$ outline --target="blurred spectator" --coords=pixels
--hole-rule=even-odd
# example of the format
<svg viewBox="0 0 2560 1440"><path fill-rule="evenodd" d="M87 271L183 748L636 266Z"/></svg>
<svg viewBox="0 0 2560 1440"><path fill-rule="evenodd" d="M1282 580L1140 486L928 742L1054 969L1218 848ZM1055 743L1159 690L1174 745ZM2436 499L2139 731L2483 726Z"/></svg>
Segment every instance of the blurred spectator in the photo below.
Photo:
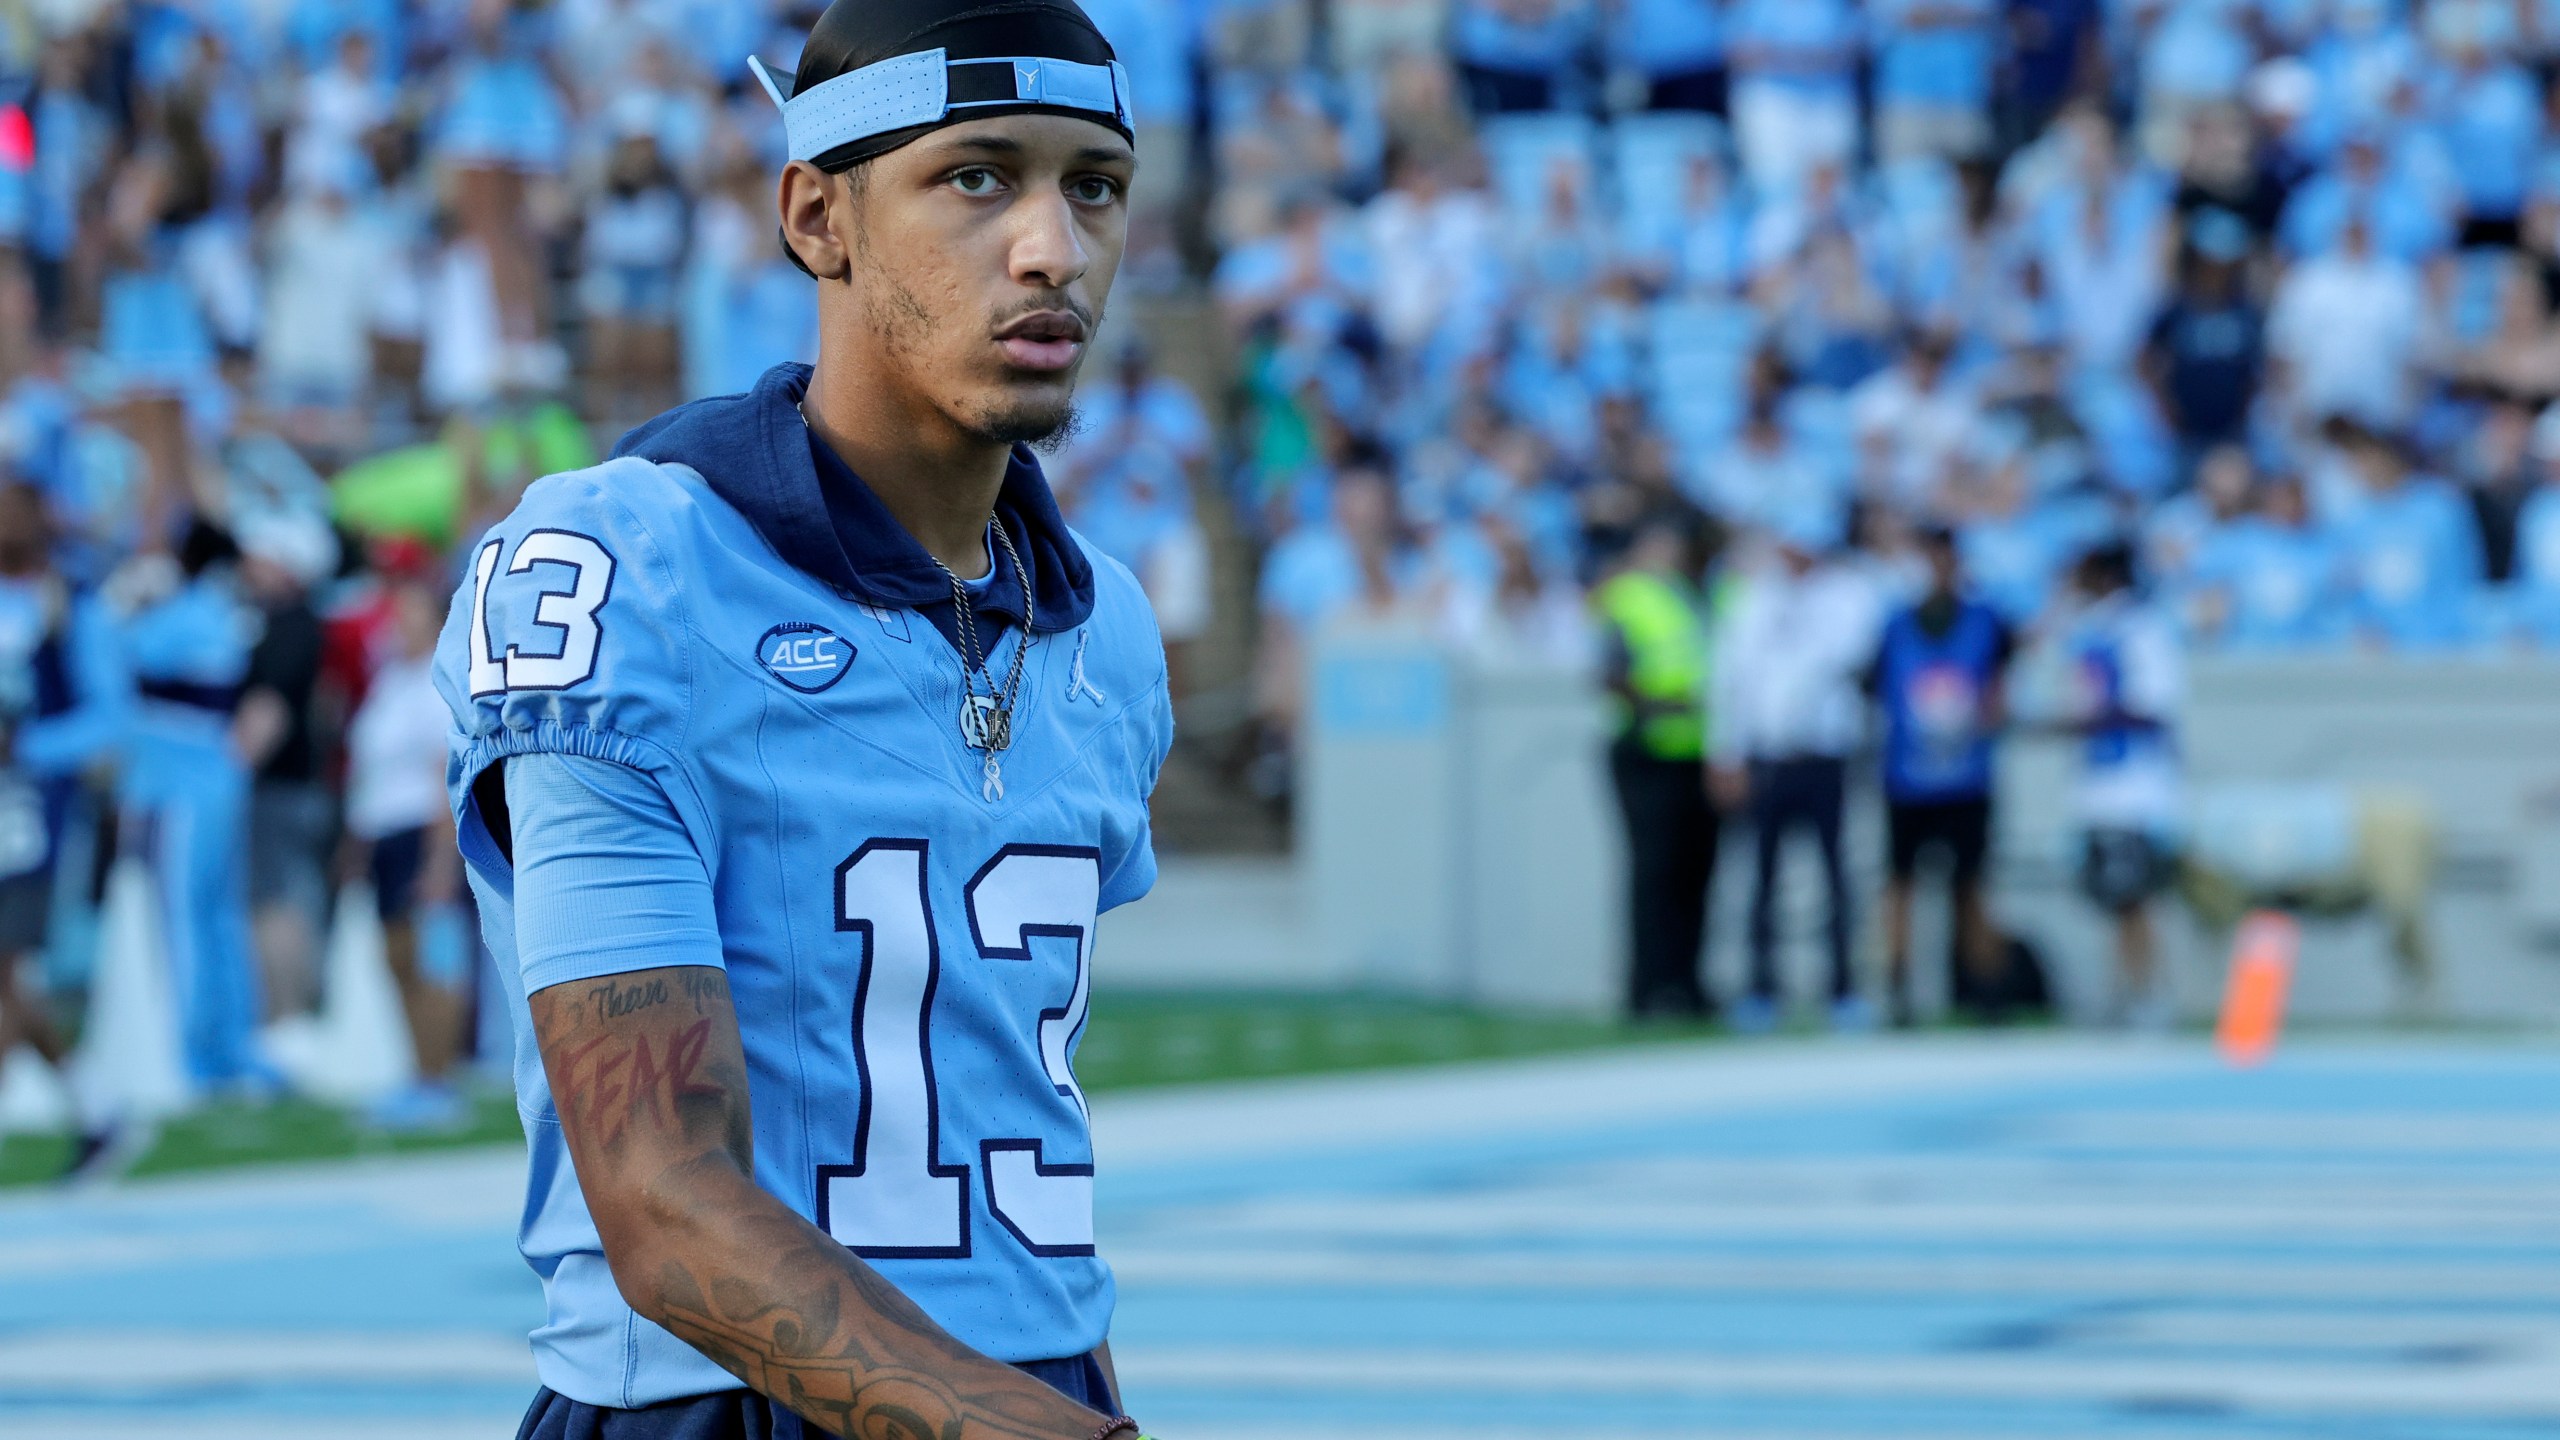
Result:
<svg viewBox="0 0 2560 1440"><path fill-rule="evenodd" d="M689 224L688 205L644 115L619 117L602 190L587 210L580 300L589 327L587 412L620 427L634 424L667 408L674 402L677 379L676 316Z"/></svg>
<svg viewBox="0 0 2560 1440"><path fill-rule="evenodd" d="M123 759L120 798L129 832L146 850L158 884L188 1075L207 1092L272 1093L282 1082L260 1051L256 1032L265 1011L251 940L245 858L239 840L247 819L250 775L232 730L256 632L236 578L238 551L230 536L199 519L191 523L177 556L146 552L123 565L106 588L121 629L120 646L140 696Z"/></svg>
<svg viewBox="0 0 2560 1440"><path fill-rule="evenodd" d="M1294 529L1273 546L1260 579L1261 636L1257 655L1256 710L1266 732L1285 751L1296 733L1304 703L1302 676L1310 641L1327 626L1347 618L1382 620L1410 613L1419 562L1401 532L1389 479L1363 462L1334 479L1329 517Z"/></svg>
<svg viewBox="0 0 2560 1440"><path fill-rule="evenodd" d="M1861 51L1860 19L1846 0L1732 0L1727 12L1727 44L1732 77L1731 105L1735 139L1745 173L1764 196L1783 194L1820 166L1845 167L1858 151L1856 76Z"/></svg>
<svg viewBox="0 0 2560 1440"><path fill-rule="evenodd" d="M2291 177L2281 172L2281 153L2262 148L2245 109L2233 104L2217 104L2200 109L2192 118L2182 157L2175 203L2181 222L2191 229L2206 215L2218 212L2238 220L2244 228L2237 250L2227 241L2218 247L2227 261L2239 262L2273 236L2283 212Z"/></svg>
<svg viewBox="0 0 2560 1440"><path fill-rule="evenodd" d="M1214 435L1200 405L1184 385L1156 372L1145 345L1135 340L1124 343L1111 374L1089 378L1079 390L1080 427L1072 441L1047 466L1063 512L1087 539L1133 570L1155 609L1177 694L1185 693L1193 644L1208 628L1211 605L1208 541L1193 509L1193 494L1207 479Z"/></svg>
<svg viewBox="0 0 2560 1440"><path fill-rule="evenodd" d="M2192 579L2199 555L2220 534L2249 514L2257 500L2255 468L2248 451L2237 443L2223 442L2201 453L2190 488L2156 505L2141 528L2142 558L2150 579L2174 588Z"/></svg>
<svg viewBox="0 0 2560 1440"><path fill-rule="evenodd" d="M2428 333L2424 291L2412 266L2376 251L2370 221L2358 214L2346 220L2336 249L2301 260L2277 286L2268 325L2268 352L2275 362L2274 387L2296 417L2313 422L2332 416L2348 416L2373 426L2394 427L2407 422L2416 402L2415 381Z"/></svg>
<svg viewBox="0 0 2560 1440"><path fill-rule="evenodd" d="M2493 327L2448 357L2449 377L2477 390L2527 405L2546 404L2560 396L2560 331L2552 323L2550 296L2543 277L2534 266L2518 258L2498 267L2495 296L2496 316Z"/></svg>
<svg viewBox="0 0 2560 1440"><path fill-rule="evenodd" d="M2531 489L2521 503L2516 519L2512 578L2520 600L2526 632L2538 643L2549 645L2560 639L2560 408L2546 409L2534 425L2530 447Z"/></svg>
<svg viewBox="0 0 2560 1440"><path fill-rule="evenodd" d="M1888 1016L1897 1029L1913 1024L1910 984L1911 903L1920 861L1926 851L1941 850L1948 866L1953 918L1948 973L1959 995L1970 991L1995 1004L2002 963L2001 942L1985 906L1984 877L1991 844L1996 738L2005 721L2004 676L2014 646L2010 629L1992 608L1967 594L1955 535L1938 527L1921 537L1929 584L1921 599L1894 614L1883 630L1870 683L1883 713L1882 776L1887 807L1888 883L1885 900Z"/></svg>
<svg viewBox="0 0 2560 1440"><path fill-rule="evenodd" d="M1460 0L1455 7L1452 48L1464 71L1470 105L1480 114L1558 109L1571 97L1567 92L1591 29L1593 10L1587 0Z"/></svg>
<svg viewBox="0 0 2560 1440"><path fill-rule="evenodd" d="M1722 0L1612 0L1603 9L1609 59L1643 84L1646 109L1725 113L1728 99Z"/></svg>
<svg viewBox="0 0 2560 1440"><path fill-rule="evenodd" d="M2360 248L2409 264L2421 264L2439 254L2453 239L2445 204L2413 161L2391 154L2389 135L2378 127L2366 125L2351 131L2328 167L2305 180L2289 198L2281 222L2282 241L2298 260L2316 258L2344 247L2350 227L2361 225L2364 233Z"/></svg>
<svg viewBox="0 0 2560 1440"><path fill-rule="evenodd" d="M2088 897L2111 917L2115 932L2117 977L2108 1012L2116 1022L2148 1030L2165 1029L2172 1012L2157 970L2150 902L2173 883L2184 804L2174 720L2184 702L2184 660L2172 623L2135 592L2132 550L2113 542L2084 554L2073 572L2074 607L2063 634L2074 682L2065 717L2084 737L2077 807L2083 830L2081 880Z"/></svg>
<svg viewBox="0 0 2560 1440"><path fill-rule="evenodd" d="M1994 67L1999 57L1997 28L2003 16L1998 0L1870 0L1868 22L1875 35L1874 75L1876 151L1886 164L1917 158L1968 159L1991 148Z"/></svg>
<svg viewBox="0 0 2560 1440"><path fill-rule="evenodd" d="M2014 145L2038 135L2071 97L2081 92L2102 21L2102 0L2010 0L2006 8L2008 89L2002 128L2004 145Z"/></svg>
<svg viewBox="0 0 2560 1440"><path fill-rule="evenodd" d="M373 1115L376 1123L393 1130L448 1128L463 1119L462 1105L449 1080L462 1043L469 972L452 952L458 935L448 915L439 927L434 912L457 902L461 876L444 789L446 716L433 684L432 663L446 598L440 586L404 578L391 583L395 649L375 676L348 729L349 782L346 809L347 835L365 849L389 967L399 989L414 1051L416 1086L383 1102Z"/></svg>
<svg viewBox="0 0 2560 1440"><path fill-rule="evenodd" d="M2476 426L2452 458L2455 478L2473 514L2482 562L2482 579L2493 587L2507 584L2515 574L2520 512L2536 481L2532 451L2537 422L2536 411L2526 404L2502 398L2483 406Z"/></svg>
<svg viewBox="0 0 2560 1440"><path fill-rule="evenodd" d="M469 0L461 53L447 75L449 87L434 146L440 158L452 166L461 231L476 252L467 263L484 268L496 313L497 371L506 381L540 387L555 385L567 372L566 358L547 327L551 311L541 281L541 246L531 191L536 182L558 171L566 154L567 124L560 96L541 60L548 8L534 0Z"/></svg>
<svg viewBox="0 0 2560 1440"><path fill-rule="evenodd" d="M1701 516L1667 511L1644 521L1617 572L1594 591L1593 602L1606 628L1605 684L1616 705L1616 731L1608 760L1629 849L1629 925L1628 1013L1637 1018L1701 1019L1715 1008L1701 980L1710 888L1720 828L1707 791L1706 748L1711 604L1701 585L1709 562Z"/></svg>
<svg viewBox="0 0 2560 1440"><path fill-rule="evenodd" d="M2425 12L2427 35L2436 60L2422 83L2441 90L2428 107L2441 118L2442 146L2458 159L2453 172L2460 191L2461 245L2513 247L2520 238L2519 218L2546 133L2544 98L2534 77L2517 59L2519 6L2504 0L2432 0Z"/></svg>
<svg viewBox="0 0 2560 1440"><path fill-rule="evenodd" d="M1874 655L1880 622L1878 599L1864 575L1835 557L1841 539L1836 521L1819 510L1798 509L1779 522L1770 559L1741 578L1716 627L1710 685L1711 754L1719 799L1729 808L1748 808L1756 843L1750 920L1750 990L1733 1008L1733 1024L1746 1031L1767 1031L1778 1019L1776 892L1781 845L1792 829L1809 829L1816 843L1825 881L1830 1017L1835 1028L1858 1029L1872 1022L1849 963L1854 918L1841 845L1847 762L1865 738L1865 701L1859 684Z"/></svg>
<svg viewBox="0 0 2560 1440"><path fill-rule="evenodd" d="M1542 564L1529 538L1511 521L1497 513L1479 521L1480 540L1492 551L1494 573L1489 584L1463 583L1447 586L1441 630L1456 647L1491 664L1580 673L1590 668L1594 651L1585 596L1571 578L1550 572Z"/></svg>
<svg viewBox="0 0 2560 1440"><path fill-rule="evenodd" d="M2038 261L2052 284L2061 337L2072 359L2087 371L2104 374L2120 371L2134 360L2158 311L2163 281L2161 232L2171 211L2156 176L2125 159L2114 126L2096 109L2082 109L2060 122L2056 160L2068 168L2040 204L2034 227Z"/></svg>
<svg viewBox="0 0 2560 1440"><path fill-rule="evenodd" d="M1836 492L1810 445L1792 433L1778 412L1779 396L1765 394L1753 397L1750 410L1730 447L1708 460L1694 482L1688 482L1689 497L1707 511L1743 523L1768 524L1791 511L1822 508Z"/></svg>
<svg viewBox="0 0 2560 1440"><path fill-rule="evenodd" d="M2485 573L2476 522L2470 506L2442 479L2416 473L2404 439L2349 423L2336 427L2342 449L2362 487L2352 512L2338 527L2352 578L2354 606L2360 628L2371 642L2420 649L2446 648L2469 640L2470 604Z"/></svg>
<svg viewBox="0 0 2560 1440"><path fill-rule="evenodd" d="M2336 537L2314 523L2304 487L2296 476L2270 478L2259 490L2254 509L2211 527L2198 541L2187 578L2187 624L2198 638L2235 650L2280 651L2313 648L2341 641L2351 632L2345 584L2347 559Z"/></svg>
<svg viewBox="0 0 2560 1440"><path fill-rule="evenodd" d="M248 657L243 693L233 724L236 746L254 773L248 812L249 833L258 839L246 857L253 926L268 1018L312 1012L319 998L319 955L330 903L328 863L336 828L335 803L323 780L320 693L324 649L324 626L311 598L312 588L337 569L337 541L315 515L279 513L244 523L239 534L241 588L257 610L258 638Z"/></svg>
<svg viewBox="0 0 2560 1440"><path fill-rule="evenodd" d="M365 396L372 375L377 289L396 260L380 219L363 213L353 199L359 183L352 152L343 156L334 148L315 150L289 174L289 195L267 237L266 312L259 339L258 360L265 397L280 408L346 412Z"/></svg>
<svg viewBox="0 0 2560 1440"><path fill-rule="evenodd" d="M84 773L108 760L122 739L132 700L110 621L93 599L74 591L53 565L51 524L40 493L18 483L0 489L0 710L6 714L7 759L0 771L0 1055L25 1045L59 1074L73 1098L79 1137L70 1168L75 1172L106 1152L119 1118L99 1088L71 1070L68 1034L42 980L41 957L51 936L55 897L67 881L60 871L70 828L82 818ZM87 877L72 875L67 883L80 887Z"/></svg>
<svg viewBox="0 0 2560 1440"><path fill-rule="evenodd" d="M2202 211L2189 227L2178 290L2153 326L2144 366L2162 412L2176 434L2182 458L2181 479L2191 478L2195 461L2207 448L2244 441L2265 353L2265 316L2248 293L2243 268L2251 252L2245 224L2227 211Z"/></svg>
<svg viewBox="0 0 2560 1440"><path fill-rule="evenodd" d="M1955 337L1942 332L1914 336L1895 363L1862 383L1848 398L1859 449L1864 493L1885 498L1905 511L1927 507L1943 495L1954 466L1980 441L1980 403L1974 388L1950 374Z"/></svg>

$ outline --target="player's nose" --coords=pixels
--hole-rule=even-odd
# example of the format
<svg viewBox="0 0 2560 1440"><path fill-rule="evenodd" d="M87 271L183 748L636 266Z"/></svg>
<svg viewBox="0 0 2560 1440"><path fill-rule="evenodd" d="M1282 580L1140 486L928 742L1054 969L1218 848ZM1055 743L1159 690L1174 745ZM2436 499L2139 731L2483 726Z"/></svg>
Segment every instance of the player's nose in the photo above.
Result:
<svg viewBox="0 0 2560 1440"><path fill-rule="evenodd" d="M1013 208L1016 228L1010 253L1011 279L1033 288L1064 289L1084 276L1092 263L1071 202L1063 193L1035 194Z"/></svg>

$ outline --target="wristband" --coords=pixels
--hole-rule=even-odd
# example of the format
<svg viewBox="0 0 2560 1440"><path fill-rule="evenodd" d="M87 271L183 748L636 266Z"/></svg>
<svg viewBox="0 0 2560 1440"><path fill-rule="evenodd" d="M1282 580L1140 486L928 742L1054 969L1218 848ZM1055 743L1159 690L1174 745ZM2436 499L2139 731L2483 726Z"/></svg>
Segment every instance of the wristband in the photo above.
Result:
<svg viewBox="0 0 2560 1440"><path fill-rule="evenodd" d="M1110 1440L1125 1435L1131 1440L1147 1440L1134 1420L1125 1414L1106 1420L1093 1434L1090 1440Z"/></svg>

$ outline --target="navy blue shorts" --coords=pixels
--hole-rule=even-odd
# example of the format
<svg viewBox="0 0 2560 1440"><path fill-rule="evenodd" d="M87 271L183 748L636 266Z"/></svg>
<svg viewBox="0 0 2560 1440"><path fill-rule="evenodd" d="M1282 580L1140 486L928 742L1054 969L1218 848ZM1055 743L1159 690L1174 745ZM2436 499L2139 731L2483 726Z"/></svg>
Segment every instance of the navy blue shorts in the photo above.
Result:
<svg viewBox="0 0 2560 1440"><path fill-rule="evenodd" d="M822 1440L822 1433L809 1429L797 1416L753 1392L740 1390L686 1398L638 1409L613 1409L576 1402L545 1388L538 1393L519 1430L517 1440ZM1098 1361L1090 1354L1063 1359L1022 1363L1016 1367L1105 1416L1121 1413Z"/></svg>

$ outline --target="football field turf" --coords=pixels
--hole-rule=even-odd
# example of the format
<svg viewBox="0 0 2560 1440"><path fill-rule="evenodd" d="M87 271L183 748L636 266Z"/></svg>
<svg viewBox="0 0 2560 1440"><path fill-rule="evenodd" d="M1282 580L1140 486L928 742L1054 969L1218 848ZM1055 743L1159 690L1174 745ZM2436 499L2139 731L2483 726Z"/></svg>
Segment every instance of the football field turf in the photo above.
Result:
<svg viewBox="0 0 2560 1440"><path fill-rule="evenodd" d="M1116 1343L1132 1409L1168 1440L1319 1435L1883 1440L1887 1437L2494 1440L2560 1434L2560 1057L2525 1041L2306 1043L2255 1073L2225 1072L2195 1043L2126 1044L2047 1034L1870 1042L1667 1045L1449 1067L1104 1095L1096 1103L1101 1235L1124 1286ZM206 1440L509 1436L532 1381L521 1337L537 1296L510 1248L517 1164L506 1152L472 1151L159 1180L104 1193L0 1196L0 1434L19 1440L180 1436Z"/></svg>

